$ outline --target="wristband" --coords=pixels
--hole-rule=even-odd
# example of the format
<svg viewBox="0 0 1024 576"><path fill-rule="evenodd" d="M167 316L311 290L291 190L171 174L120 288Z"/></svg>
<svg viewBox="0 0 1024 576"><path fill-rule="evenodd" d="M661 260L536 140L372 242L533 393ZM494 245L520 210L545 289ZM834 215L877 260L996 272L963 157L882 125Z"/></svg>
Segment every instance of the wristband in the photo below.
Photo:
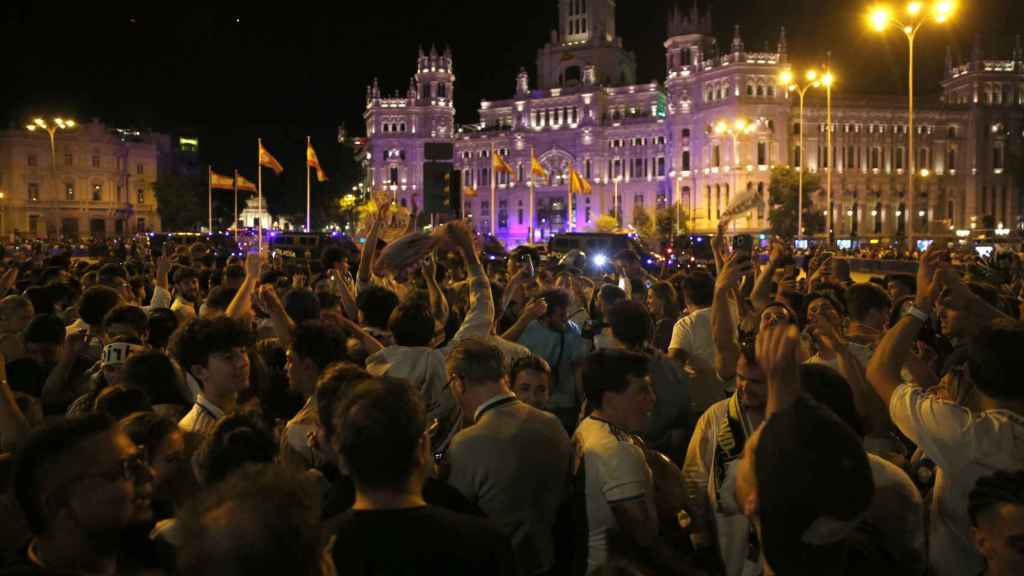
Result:
<svg viewBox="0 0 1024 576"><path fill-rule="evenodd" d="M912 304L906 309L904 316L911 316L923 322L928 322L930 315L916 306Z"/></svg>

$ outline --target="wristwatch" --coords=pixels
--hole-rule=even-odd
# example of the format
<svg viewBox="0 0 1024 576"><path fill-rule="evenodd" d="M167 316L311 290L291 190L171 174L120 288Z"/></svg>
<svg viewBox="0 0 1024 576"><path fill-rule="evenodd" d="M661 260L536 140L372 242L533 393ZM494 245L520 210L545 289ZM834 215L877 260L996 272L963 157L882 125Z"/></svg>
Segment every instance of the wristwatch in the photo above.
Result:
<svg viewBox="0 0 1024 576"><path fill-rule="evenodd" d="M912 304L905 310L905 315L914 317L922 322L928 322L930 315L926 312Z"/></svg>

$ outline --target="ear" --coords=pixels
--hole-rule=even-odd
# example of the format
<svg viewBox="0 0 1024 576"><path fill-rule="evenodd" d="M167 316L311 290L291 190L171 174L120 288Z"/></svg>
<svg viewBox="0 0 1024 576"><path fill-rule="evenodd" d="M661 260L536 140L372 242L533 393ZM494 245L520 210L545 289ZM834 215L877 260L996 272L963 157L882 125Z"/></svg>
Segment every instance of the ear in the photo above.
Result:
<svg viewBox="0 0 1024 576"><path fill-rule="evenodd" d="M206 367L202 365L192 365L190 371L193 376L199 381L201 389L205 385L208 375L208 371Z"/></svg>
<svg viewBox="0 0 1024 576"><path fill-rule="evenodd" d="M984 532L973 525L970 529L970 537L977 551L983 555L988 545L987 538Z"/></svg>

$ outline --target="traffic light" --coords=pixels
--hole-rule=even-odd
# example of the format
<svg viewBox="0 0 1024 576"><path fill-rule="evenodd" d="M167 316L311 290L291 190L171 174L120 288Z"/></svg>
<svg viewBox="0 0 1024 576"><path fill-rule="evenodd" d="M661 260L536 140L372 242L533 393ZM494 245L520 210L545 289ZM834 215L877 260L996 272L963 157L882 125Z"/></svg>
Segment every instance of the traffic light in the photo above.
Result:
<svg viewBox="0 0 1024 576"><path fill-rule="evenodd" d="M453 218L459 219L462 215L462 192L463 188L462 181L462 172L459 170L452 170L444 176L444 188L445 204Z"/></svg>

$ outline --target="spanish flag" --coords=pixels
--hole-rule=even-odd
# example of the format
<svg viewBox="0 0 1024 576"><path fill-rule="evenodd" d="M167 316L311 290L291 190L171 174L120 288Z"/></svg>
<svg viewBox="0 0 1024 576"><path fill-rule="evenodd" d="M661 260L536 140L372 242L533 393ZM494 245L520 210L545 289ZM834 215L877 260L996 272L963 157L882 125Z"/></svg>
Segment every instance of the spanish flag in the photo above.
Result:
<svg viewBox="0 0 1024 576"><path fill-rule="evenodd" d="M533 149L531 149L531 173L536 176L546 179L548 178L548 173L547 171L540 162L535 153Z"/></svg>
<svg viewBox="0 0 1024 576"><path fill-rule="evenodd" d="M249 181L239 174L237 177L237 186L239 190L254 192L258 191L256 184Z"/></svg>
<svg viewBox="0 0 1024 576"><path fill-rule="evenodd" d="M307 165L316 170L317 178L318 182L326 182L328 179L321 167L316 154L310 142L307 142Z"/></svg>
<svg viewBox="0 0 1024 576"><path fill-rule="evenodd" d="M211 171L209 172L210 188L221 190L234 190L234 182L231 177L220 175Z"/></svg>
<svg viewBox="0 0 1024 576"><path fill-rule="evenodd" d="M470 186L463 186L463 197L468 198L474 198L478 197L478 191L474 188Z"/></svg>
<svg viewBox="0 0 1024 576"><path fill-rule="evenodd" d="M569 170L569 192L577 194L588 195L592 193L592 185L585 179L570 165Z"/></svg>
<svg viewBox="0 0 1024 576"><path fill-rule="evenodd" d="M261 166L271 168L275 173L279 175L283 172L283 168L279 162L262 146L262 142L259 145L259 163Z"/></svg>
<svg viewBox="0 0 1024 576"><path fill-rule="evenodd" d="M514 172L512 168L497 151L493 151L492 155L492 168L496 174L502 172L509 174L511 180L514 174Z"/></svg>

